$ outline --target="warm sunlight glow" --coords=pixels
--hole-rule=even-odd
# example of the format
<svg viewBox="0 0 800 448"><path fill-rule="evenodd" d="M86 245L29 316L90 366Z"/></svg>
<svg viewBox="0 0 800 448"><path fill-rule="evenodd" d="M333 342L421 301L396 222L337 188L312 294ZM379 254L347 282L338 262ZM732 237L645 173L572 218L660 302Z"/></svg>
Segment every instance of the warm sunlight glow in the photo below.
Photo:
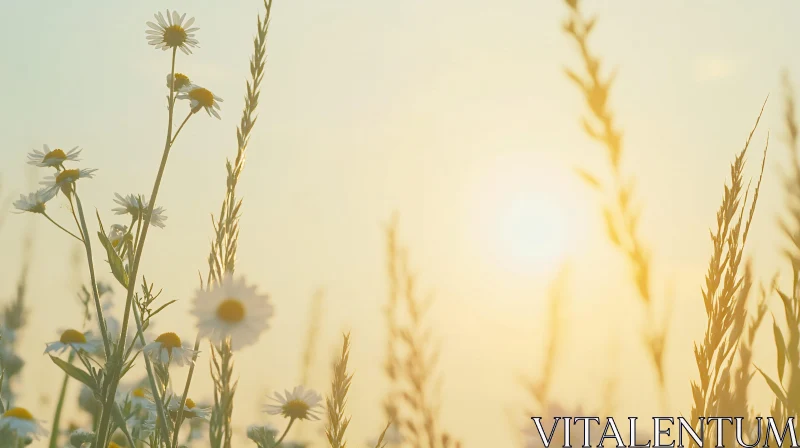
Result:
<svg viewBox="0 0 800 448"><path fill-rule="evenodd" d="M490 163L483 165L475 194L479 197L479 206L476 210L480 235L491 262L498 269L515 273L544 274L552 272L564 259L572 246L576 237L576 218L572 216L579 208L569 192L569 173L554 172L556 164L536 152L516 152L499 156Z"/></svg>
<svg viewBox="0 0 800 448"><path fill-rule="evenodd" d="M539 194L526 197L517 197L507 198L504 203L498 204L495 236L499 251L505 253L511 263L534 268L555 264L561 259L564 254L568 240L567 234L569 226L560 208L544 195Z"/></svg>

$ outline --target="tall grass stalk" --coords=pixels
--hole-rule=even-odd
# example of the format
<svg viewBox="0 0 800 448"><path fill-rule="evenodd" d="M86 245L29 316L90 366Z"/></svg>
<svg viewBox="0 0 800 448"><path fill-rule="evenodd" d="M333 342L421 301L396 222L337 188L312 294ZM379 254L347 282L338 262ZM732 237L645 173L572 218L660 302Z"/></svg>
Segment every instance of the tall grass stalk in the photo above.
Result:
<svg viewBox="0 0 800 448"><path fill-rule="evenodd" d="M569 296L566 290L569 280L569 270L565 264L560 270L550 286L548 293L547 308L548 333L544 342L544 358L541 364L541 372L537 379L523 379L523 383L529 394L542 410L548 410L551 393L552 382L558 354L563 343L563 320L564 308L568 305ZM537 414L528 412L532 415Z"/></svg>
<svg viewBox="0 0 800 448"><path fill-rule="evenodd" d="M623 136L617 126L614 114L608 105L614 74L607 76L601 75L601 59L589 49L589 39L597 21L596 17L587 17L582 10L580 0L564 0L571 13L564 26L565 33L577 44L586 74L581 75L570 69L566 69L567 76L578 86L586 100L591 116L582 119L583 130L593 139L605 147L610 171L610 179L606 181L584 169L578 169L578 173L587 184L599 191L604 198L603 214L609 239L626 257L631 267L636 291L644 307L647 325L643 330L643 341L657 374L658 383L661 393L662 407L667 408L666 382L664 364L665 345L667 340L671 303L665 299L666 315L659 316L655 306L652 288L652 268L650 251L640 235L639 227L640 209L635 203L636 191L634 178L625 172L622 166L623 156ZM653 322L662 322L658 326Z"/></svg>
<svg viewBox="0 0 800 448"><path fill-rule="evenodd" d="M236 196L236 189L243 170L250 136L257 119L256 113L265 69L267 39L271 17L272 0L264 0L265 11L264 17L258 16L256 36L253 41L253 51L250 61L250 79L246 83L245 103L240 123L237 129L237 149L235 161L226 160L226 193L216 222L212 219L215 235L208 258L209 270L206 281L206 288L221 280L224 274L234 272L238 245L240 212L242 200ZM230 445L230 420L232 409L232 396L235 386L225 382L232 365L224 365L217 369L215 380L215 405L212 412L212 423L209 427L209 433L219 444L227 440L226 447ZM178 413L178 422L183 416L185 403L191 384L201 339L199 333L195 340L193 361L189 369ZM232 359L232 353L216 352L223 364ZM176 427L172 445L177 446L178 435L180 428ZM230 409L221 407L227 402L231 403ZM212 361L212 377L214 373L216 361ZM224 392L231 393L229 397L219 395ZM229 343L219 347L230 349ZM212 347L212 356L217 348ZM219 414L227 411L226 417ZM224 425L218 428L215 424Z"/></svg>
<svg viewBox="0 0 800 448"><path fill-rule="evenodd" d="M784 201L786 213L777 221L789 244L783 251L791 264L792 280L791 290L776 289L783 307L785 324L781 326L773 315L773 336L776 349L776 358L777 376L770 376L760 370L775 396L772 413L775 418L797 415L800 411L800 187L800 154L800 136L796 115L796 99L788 72L784 74L785 99L784 104L784 120L786 144L789 158L788 168L783 174Z"/></svg>
<svg viewBox="0 0 800 448"><path fill-rule="evenodd" d="M346 448L346 443L345 434L352 418L345 415L345 409L347 401L347 395L352 382L353 374L348 372L348 365L350 349L350 335L346 333L343 337L342 349L340 358L335 363L333 369L333 377L330 394L326 399L326 405L327 421L325 431L328 442L331 448Z"/></svg>
<svg viewBox="0 0 800 448"><path fill-rule="evenodd" d="M700 416L726 415L727 406L734 401L735 394L746 392L732 390L730 371L734 355L744 334L747 314L744 304L751 284L749 268L742 274L740 269L747 238L753 219L760 190L769 138L766 142L759 177L748 209L749 182L745 187L743 176L746 154L763 113L765 102L741 152L737 154L730 168L730 179L724 188L722 201L716 215L716 230L711 232L712 252L702 294L708 320L704 338L694 349L700 382L691 382L693 402L690 421L697 422Z"/></svg>
<svg viewBox="0 0 800 448"><path fill-rule="evenodd" d="M390 389L384 402L384 409L389 421L396 422L405 438L413 447L446 448L452 446L461 446L448 433L442 430L438 415L440 382L436 374L439 352L432 340L432 330L425 321L433 298L422 299L418 294L416 277L410 270L407 251L398 243L398 221L396 215L386 227L387 261L389 284L389 297L386 314L389 333L385 371L390 383Z"/></svg>

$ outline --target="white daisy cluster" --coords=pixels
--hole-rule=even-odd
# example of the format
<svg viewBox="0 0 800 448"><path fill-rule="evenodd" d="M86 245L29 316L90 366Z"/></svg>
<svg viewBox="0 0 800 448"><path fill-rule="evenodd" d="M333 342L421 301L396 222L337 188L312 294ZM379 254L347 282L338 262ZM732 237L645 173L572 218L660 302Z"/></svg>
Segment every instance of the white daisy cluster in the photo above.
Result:
<svg viewBox="0 0 800 448"><path fill-rule="evenodd" d="M45 204L56 196L60 190L68 197L74 189L75 182L83 178L91 178L96 169L67 169L64 164L68 161L78 161L81 150L77 147L67 151L57 148L51 150L49 146L45 144L42 150L32 150L28 155L28 163L38 167L55 169L55 173L48 176L40 183L44 186L37 191L24 195L14 202L14 206L17 211L44 214L46 209Z"/></svg>

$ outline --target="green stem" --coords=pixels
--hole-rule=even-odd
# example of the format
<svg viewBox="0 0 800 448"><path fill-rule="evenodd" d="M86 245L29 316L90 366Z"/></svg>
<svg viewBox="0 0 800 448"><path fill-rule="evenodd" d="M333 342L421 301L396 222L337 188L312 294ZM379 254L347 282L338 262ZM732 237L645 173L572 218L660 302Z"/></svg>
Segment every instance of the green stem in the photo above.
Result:
<svg viewBox="0 0 800 448"><path fill-rule="evenodd" d="M168 427L163 397L160 392L155 376L153 372L152 364L148 356L143 356L147 373L154 399L158 416L162 426L164 433L168 436L170 428ZM133 309L134 319L138 329L137 334L142 345L146 344L142 329L142 323L138 308L134 305ZM171 445L167 444L168 448Z"/></svg>
<svg viewBox="0 0 800 448"><path fill-rule="evenodd" d="M287 435L293 424L295 420L295 418L291 418L289 423L286 429L281 437L277 440L275 444L272 448L274 448L278 447Z"/></svg>
<svg viewBox="0 0 800 448"><path fill-rule="evenodd" d="M100 328L103 339L106 359L110 359L111 355L111 346L99 296L94 267L90 238L86 237L83 239L87 257L87 262L90 274L91 286ZM81 202L78 195L73 190L73 194L77 208L78 214L83 235L89 235Z"/></svg>
<svg viewBox="0 0 800 448"><path fill-rule="evenodd" d="M175 100L173 82L170 88L168 115L168 123L166 141L160 165L149 201L149 205L144 220L129 278L125 309L120 336L120 341L113 365L114 371L110 372L108 377L109 385L106 395L106 403L103 407L103 413L94 446L105 447L108 442L108 425L115 394L120 380L120 375L123 363L122 356L124 355L128 324L131 310L138 271L146 238L157 196L166 166L172 142L173 113ZM174 80L176 53L178 48L174 47L172 53L171 74ZM161 419L165 429L167 425L166 419ZM165 444L170 448L168 439ZM155 388L154 395L158 394ZM162 408L159 412L164 413Z"/></svg>
<svg viewBox="0 0 800 448"><path fill-rule="evenodd" d="M170 143L171 146L177 138L184 126L192 116L195 112L191 111L189 113L178 128L173 137Z"/></svg>
<svg viewBox="0 0 800 448"><path fill-rule="evenodd" d="M71 236L79 241L83 243L83 239L77 236L59 224L50 217L47 213L43 212L42 211L42 215L45 217L52 223L57 227Z"/></svg>
<svg viewBox="0 0 800 448"><path fill-rule="evenodd" d="M50 441L49 442L49 448L57 448L60 423L61 416L66 395L66 391L70 376L65 373L62 383L58 401L53 419ZM74 352L71 352L68 359L68 363L72 364L74 357Z"/></svg>
<svg viewBox="0 0 800 448"><path fill-rule="evenodd" d="M200 334L198 334L195 341L193 357L190 365L188 374L180 404L176 422L182 422L184 414L184 409L193 376L197 358L199 353L199 347L201 340ZM174 430L173 440L172 445L177 447L179 433L181 425L177 424Z"/></svg>

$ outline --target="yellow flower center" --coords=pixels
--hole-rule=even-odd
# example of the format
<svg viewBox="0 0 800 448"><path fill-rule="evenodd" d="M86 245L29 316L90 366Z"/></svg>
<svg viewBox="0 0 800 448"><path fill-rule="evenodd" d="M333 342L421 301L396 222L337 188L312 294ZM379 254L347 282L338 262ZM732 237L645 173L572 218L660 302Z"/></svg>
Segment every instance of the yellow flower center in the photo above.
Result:
<svg viewBox="0 0 800 448"><path fill-rule="evenodd" d="M219 305L216 312L218 318L227 323L233 324L241 322L245 316L245 309L242 303L238 300L234 298L228 298Z"/></svg>
<svg viewBox="0 0 800 448"><path fill-rule="evenodd" d="M184 29L179 25L173 25L166 28L163 34L163 40L168 46L173 47L178 47L183 45L187 39L187 35Z"/></svg>
<svg viewBox="0 0 800 448"><path fill-rule="evenodd" d="M289 418L300 419L306 419L310 408L308 404L304 401L300 400L291 400L282 406L283 415Z"/></svg>
<svg viewBox="0 0 800 448"><path fill-rule="evenodd" d="M60 338L60 342L64 344L83 343L87 341L84 334L76 330L72 329L68 329L62 333Z"/></svg>
<svg viewBox="0 0 800 448"><path fill-rule="evenodd" d="M80 173L78 169L71 169L67 170L62 170L57 176L55 180L56 184L60 185L64 182L73 182L80 177Z"/></svg>
<svg viewBox="0 0 800 448"><path fill-rule="evenodd" d="M212 93L208 90L204 88L196 88L191 90L188 94L191 99L196 101L202 107L208 108L214 106L214 97Z"/></svg>
<svg viewBox="0 0 800 448"><path fill-rule="evenodd" d="M189 409L193 409L196 405L194 401L190 398L187 398L185 403L185 407Z"/></svg>
<svg viewBox="0 0 800 448"><path fill-rule="evenodd" d="M133 391L132 389L131 395L138 398L145 398L145 389L140 387L141 388L135 388Z"/></svg>
<svg viewBox="0 0 800 448"><path fill-rule="evenodd" d="M32 414L27 410L23 408L17 407L7 410L3 415L3 417L11 417L23 420L27 420L29 421L33 420Z"/></svg>
<svg viewBox="0 0 800 448"><path fill-rule="evenodd" d="M51 151L44 156L43 161L44 162L46 162L52 160L58 161L60 162L66 160L67 157L64 151L60 149L56 149L52 151Z"/></svg>
<svg viewBox="0 0 800 448"><path fill-rule="evenodd" d="M190 81L189 77L181 73L175 73L173 86L175 90L178 90L190 84Z"/></svg>
<svg viewBox="0 0 800 448"><path fill-rule="evenodd" d="M171 332L166 332L157 337L155 341L161 343L162 347L168 349L171 355L173 348L181 348L181 340L175 333Z"/></svg>
<svg viewBox="0 0 800 448"><path fill-rule="evenodd" d="M114 442L110 442L108 446L108 448L122 448L121 446Z"/></svg>

